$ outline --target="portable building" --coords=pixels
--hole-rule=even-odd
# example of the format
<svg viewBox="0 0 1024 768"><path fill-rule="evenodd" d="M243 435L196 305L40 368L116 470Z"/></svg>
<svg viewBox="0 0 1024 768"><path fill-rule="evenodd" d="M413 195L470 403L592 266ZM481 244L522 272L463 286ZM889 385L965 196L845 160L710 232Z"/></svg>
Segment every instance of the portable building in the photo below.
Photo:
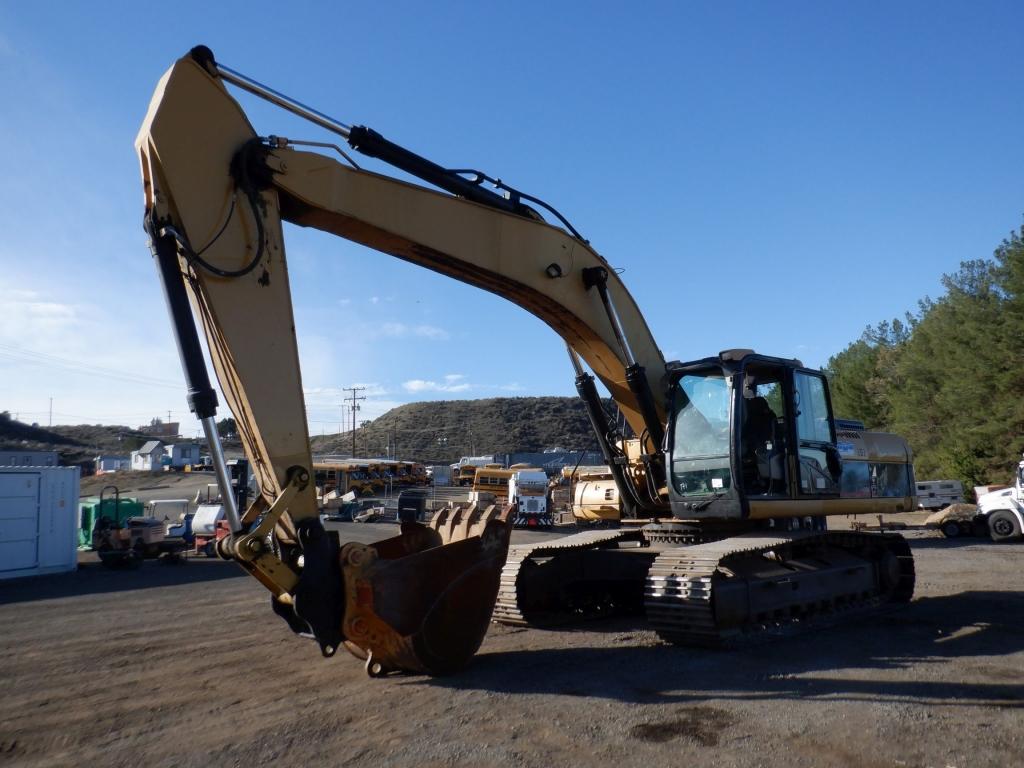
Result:
<svg viewBox="0 0 1024 768"><path fill-rule="evenodd" d="M37 467L59 466L59 457L57 451L28 451L6 450L0 452L0 466Z"/></svg>
<svg viewBox="0 0 1024 768"><path fill-rule="evenodd" d="M77 563L80 471L78 467L0 467L0 579L75 570Z"/></svg>
<svg viewBox="0 0 1024 768"><path fill-rule="evenodd" d="M200 446L196 443L176 443L165 446L165 452L164 463L176 469L181 469L187 465L198 464L200 460Z"/></svg>
<svg viewBox="0 0 1024 768"><path fill-rule="evenodd" d="M164 448L162 443L157 440L147 441L139 450L131 451L131 469L135 471L160 471L162 467L162 459L164 455Z"/></svg>
<svg viewBox="0 0 1024 768"><path fill-rule="evenodd" d="M99 455L94 458L96 474L103 474L129 470L131 469L131 460L129 456L111 455Z"/></svg>

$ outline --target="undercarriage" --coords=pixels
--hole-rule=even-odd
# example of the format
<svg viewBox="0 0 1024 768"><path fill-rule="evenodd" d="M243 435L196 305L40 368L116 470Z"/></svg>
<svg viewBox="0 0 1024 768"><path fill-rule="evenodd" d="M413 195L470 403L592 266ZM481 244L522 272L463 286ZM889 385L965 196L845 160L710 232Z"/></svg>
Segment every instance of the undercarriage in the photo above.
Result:
<svg viewBox="0 0 1024 768"><path fill-rule="evenodd" d="M710 533L700 542L699 527L689 534L694 543L678 543L659 526L652 531L619 529L586 532L551 542L512 546L503 572L493 619L503 624L545 626L613 614L645 614L652 629L665 641L679 645L724 646L774 636L912 599L914 587L913 554L902 536L844 532L756 530L724 537Z"/></svg>

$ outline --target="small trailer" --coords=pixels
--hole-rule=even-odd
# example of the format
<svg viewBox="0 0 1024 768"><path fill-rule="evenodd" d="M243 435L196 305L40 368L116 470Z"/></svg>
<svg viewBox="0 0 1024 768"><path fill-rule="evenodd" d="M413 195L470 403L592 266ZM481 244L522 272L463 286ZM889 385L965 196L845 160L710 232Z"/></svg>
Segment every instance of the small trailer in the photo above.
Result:
<svg viewBox="0 0 1024 768"><path fill-rule="evenodd" d="M941 510L951 505L963 503L963 484L958 480L934 480L930 481L917 481L916 486L916 494L918 501L918 507L923 510Z"/></svg>
<svg viewBox="0 0 1024 768"><path fill-rule="evenodd" d="M1013 514L1005 511L993 516L994 509L986 509L982 506L963 503L950 505L932 514L922 523L909 523L901 521L885 520L881 514L877 516L877 525L855 521L851 526L854 530L867 531L899 531L931 530L940 532L945 538L980 537L989 537L996 541L1013 538L1014 529L1020 539L1019 530L1003 520L1003 516ZM1000 524L1006 528L1006 535L1001 535Z"/></svg>

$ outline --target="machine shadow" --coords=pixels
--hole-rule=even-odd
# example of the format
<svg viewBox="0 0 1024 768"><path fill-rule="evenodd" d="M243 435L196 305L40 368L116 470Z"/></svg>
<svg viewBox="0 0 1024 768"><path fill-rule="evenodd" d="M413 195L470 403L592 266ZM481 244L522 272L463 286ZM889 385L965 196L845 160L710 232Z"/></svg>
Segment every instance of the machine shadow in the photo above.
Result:
<svg viewBox="0 0 1024 768"><path fill-rule="evenodd" d="M79 569L73 572L0 581L0 605L133 590L172 586L245 577L245 573L235 564L215 559L196 557L178 564L166 564L152 560L146 561L136 570L118 570L106 568L98 562L80 564Z"/></svg>
<svg viewBox="0 0 1024 768"><path fill-rule="evenodd" d="M695 703L712 697L738 700L826 698L841 701L870 700L937 705L1024 707L1024 684L1013 682L998 684L909 679L894 680L891 673L921 663L941 664L962 657L997 657L1024 650L1024 628L1017 617L1024 616L1024 596L1006 592L978 591L918 600L903 608L739 649L717 650L683 648L651 643L651 633L618 624L620 647L571 645L587 631L548 634L545 643L564 641L566 647L508 651L484 649L467 670L451 678L419 679L402 683L519 694L541 693L604 698L630 703Z"/></svg>
<svg viewBox="0 0 1024 768"><path fill-rule="evenodd" d="M932 536L930 537L908 538L908 541L913 549L939 549L962 548L972 546L986 547L998 546L986 538L966 536L951 539L941 536Z"/></svg>

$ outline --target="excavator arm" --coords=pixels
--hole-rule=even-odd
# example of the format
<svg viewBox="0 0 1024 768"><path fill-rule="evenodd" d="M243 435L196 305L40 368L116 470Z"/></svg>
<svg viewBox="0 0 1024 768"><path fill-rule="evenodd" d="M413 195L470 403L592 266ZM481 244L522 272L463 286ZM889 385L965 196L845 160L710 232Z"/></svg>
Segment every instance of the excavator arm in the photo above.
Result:
<svg viewBox="0 0 1024 768"><path fill-rule="evenodd" d="M608 389L657 469L663 435L666 364L637 306L609 264L580 237L545 222L521 194L497 195L466 174L442 169L363 128L349 128L217 64L208 49L197 48L176 62L160 81L136 143L143 175L147 229L163 284L187 380L190 406L204 426L222 487L229 485L215 427L216 395L208 379L194 318L198 316L214 369L260 490L249 510L228 510L232 533L220 548L271 590L274 608L296 631L314 634L326 656L343 643L368 661L368 670L407 669L441 674L458 668L476 651L486 629L508 543L509 529L502 510L476 508L437 515L431 526L405 525L401 537L367 547L341 544L319 524L282 226L282 220L320 229L500 295L542 319L565 340L606 455L617 467L619 484L629 482L613 458L608 426L580 357ZM224 84L227 79L342 133L353 148L386 160L441 187L442 192L363 170L279 137L260 138ZM630 489L638 504L659 505L658 494Z"/></svg>

